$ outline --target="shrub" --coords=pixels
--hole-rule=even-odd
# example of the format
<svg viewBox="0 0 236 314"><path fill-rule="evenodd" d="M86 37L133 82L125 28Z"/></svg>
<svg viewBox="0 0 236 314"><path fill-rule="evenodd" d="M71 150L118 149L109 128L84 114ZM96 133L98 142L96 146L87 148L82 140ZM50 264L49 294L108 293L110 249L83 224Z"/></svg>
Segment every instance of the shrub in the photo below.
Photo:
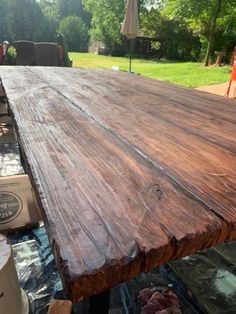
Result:
<svg viewBox="0 0 236 314"><path fill-rule="evenodd" d="M12 46L10 46L7 51L4 61L4 64L7 65L15 65L16 63L16 49Z"/></svg>

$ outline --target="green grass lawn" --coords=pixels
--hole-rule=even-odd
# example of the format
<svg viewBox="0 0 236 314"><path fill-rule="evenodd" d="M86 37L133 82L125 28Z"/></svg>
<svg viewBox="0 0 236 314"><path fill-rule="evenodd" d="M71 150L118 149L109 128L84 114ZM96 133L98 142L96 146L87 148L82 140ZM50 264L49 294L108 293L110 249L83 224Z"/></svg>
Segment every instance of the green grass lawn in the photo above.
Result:
<svg viewBox="0 0 236 314"><path fill-rule="evenodd" d="M229 81L231 70L231 66L217 67L204 67L202 63L186 62L150 61L152 60L138 59L132 59L132 70L137 74L174 83L191 88L207 85L221 83ZM73 67L90 68L95 68L110 69L114 66L119 67L120 70L124 71L128 70L129 59L124 57L111 57L103 56L87 53L70 53L69 55L73 62Z"/></svg>

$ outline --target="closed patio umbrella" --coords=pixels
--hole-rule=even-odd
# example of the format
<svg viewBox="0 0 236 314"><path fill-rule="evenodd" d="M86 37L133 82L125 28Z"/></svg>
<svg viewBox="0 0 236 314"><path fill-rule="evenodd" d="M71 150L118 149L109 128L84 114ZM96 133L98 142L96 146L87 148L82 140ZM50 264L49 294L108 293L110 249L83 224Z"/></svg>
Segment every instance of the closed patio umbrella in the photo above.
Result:
<svg viewBox="0 0 236 314"><path fill-rule="evenodd" d="M122 27L121 32L123 35L127 37L130 41L130 57L129 72L131 72L131 40L137 37L137 36L139 32L139 26L138 11L137 0L128 0L126 11Z"/></svg>

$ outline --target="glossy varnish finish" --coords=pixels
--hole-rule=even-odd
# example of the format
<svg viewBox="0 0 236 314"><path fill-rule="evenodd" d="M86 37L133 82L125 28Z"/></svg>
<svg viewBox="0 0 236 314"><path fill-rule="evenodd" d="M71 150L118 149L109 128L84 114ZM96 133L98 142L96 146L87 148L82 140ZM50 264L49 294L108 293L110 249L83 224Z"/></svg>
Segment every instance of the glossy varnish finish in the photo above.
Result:
<svg viewBox="0 0 236 314"><path fill-rule="evenodd" d="M179 258L204 248L236 238L236 102L186 89L173 85L129 74L98 70L28 67L0 67L0 74L16 126L21 147L43 212L47 230L57 264L68 295L74 302L104 291L120 282L128 280L142 271L146 271L171 259Z"/></svg>

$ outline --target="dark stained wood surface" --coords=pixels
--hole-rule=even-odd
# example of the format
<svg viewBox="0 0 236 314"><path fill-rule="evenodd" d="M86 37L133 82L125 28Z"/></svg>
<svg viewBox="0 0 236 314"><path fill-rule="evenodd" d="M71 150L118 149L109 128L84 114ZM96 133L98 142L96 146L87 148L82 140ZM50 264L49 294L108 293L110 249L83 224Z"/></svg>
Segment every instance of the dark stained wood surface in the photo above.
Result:
<svg viewBox="0 0 236 314"><path fill-rule="evenodd" d="M68 295L74 302L105 290L123 281L127 281L142 271L146 271L169 260L183 257L204 248L236 238L236 143L235 138L236 102L169 84L128 74L108 71L58 68L22 67L0 67L0 74L16 126L21 147L43 212L47 230L58 268Z"/></svg>

